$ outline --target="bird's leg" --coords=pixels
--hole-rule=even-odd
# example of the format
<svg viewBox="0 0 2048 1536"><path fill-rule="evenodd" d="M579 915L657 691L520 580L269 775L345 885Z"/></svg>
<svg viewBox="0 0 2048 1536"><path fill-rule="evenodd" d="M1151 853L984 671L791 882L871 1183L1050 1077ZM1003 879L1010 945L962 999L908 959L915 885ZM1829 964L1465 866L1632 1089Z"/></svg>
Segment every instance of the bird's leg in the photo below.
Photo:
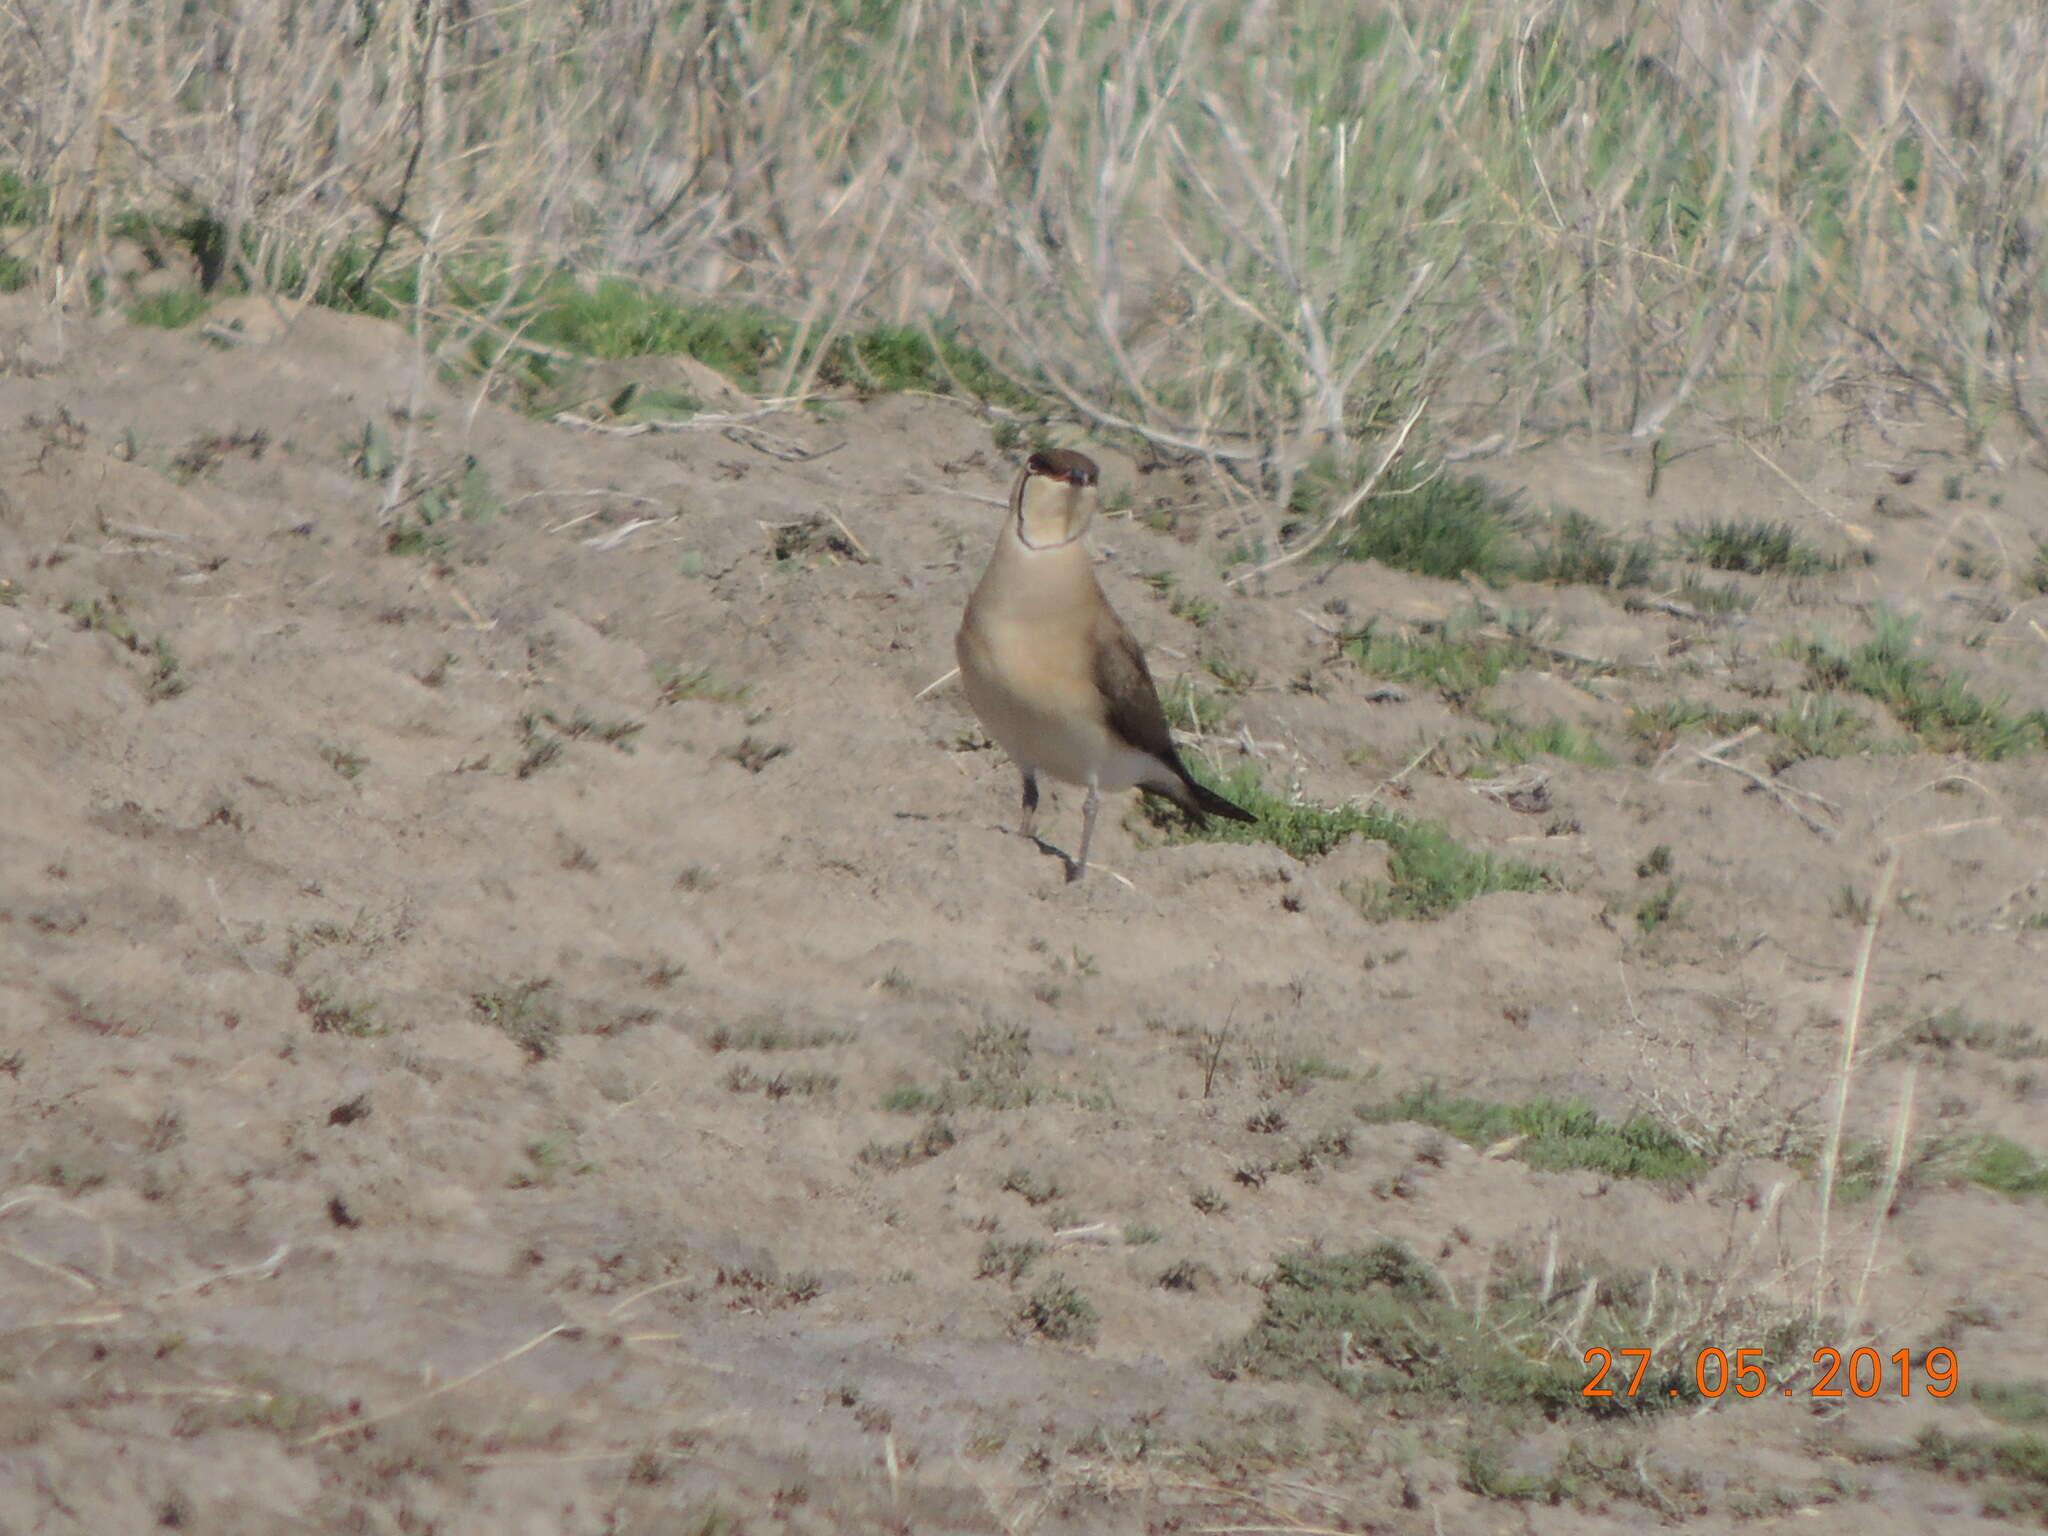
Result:
<svg viewBox="0 0 2048 1536"><path fill-rule="evenodd" d="M1039 789L1035 772L1030 769L1022 769L1022 811L1020 825L1021 835L1028 839L1034 839L1035 818L1039 802Z"/></svg>
<svg viewBox="0 0 2048 1536"><path fill-rule="evenodd" d="M1084 824L1079 853L1069 878L1077 882L1086 876L1090 848L1100 802L1099 790L1092 781L1084 805Z"/></svg>

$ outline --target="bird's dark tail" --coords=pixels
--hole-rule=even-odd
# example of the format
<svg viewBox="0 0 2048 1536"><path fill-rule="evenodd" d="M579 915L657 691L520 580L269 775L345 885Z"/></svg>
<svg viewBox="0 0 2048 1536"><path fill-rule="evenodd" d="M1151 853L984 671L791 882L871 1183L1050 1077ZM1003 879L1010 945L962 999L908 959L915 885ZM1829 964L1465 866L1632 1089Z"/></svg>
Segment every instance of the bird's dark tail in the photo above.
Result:
<svg viewBox="0 0 2048 1536"><path fill-rule="evenodd" d="M1183 771L1182 784L1184 795L1175 797L1179 804L1198 822L1206 815L1214 815L1245 823L1256 822L1257 817L1194 779Z"/></svg>

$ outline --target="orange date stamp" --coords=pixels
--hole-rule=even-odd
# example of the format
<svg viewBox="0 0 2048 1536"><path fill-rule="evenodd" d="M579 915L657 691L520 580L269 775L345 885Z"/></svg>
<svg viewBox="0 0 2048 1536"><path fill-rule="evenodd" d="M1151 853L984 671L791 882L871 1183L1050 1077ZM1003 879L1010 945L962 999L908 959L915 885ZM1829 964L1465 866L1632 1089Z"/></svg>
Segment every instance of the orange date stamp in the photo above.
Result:
<svg viewBox="0 0 2048 1536"><path fill-rule="evenodd" d="M1913 1351L1901 1348L1888 1356L1866 1346L1848 1352L1824 1346L1813 1351L1812 1363L1820 1372L1805 1389L1780 1384L1779 1393L1788 1397L1798 1393L1815 1398L1910 1396L1917 1390L1936 1399L1953 1396L1959 1384L1959 1365L1953 1349L1937 1346L1915 1359ZM1585 1351L1584 1363L1594 1371L1581 1395L1596 1398L1633 1398L1646 1391L1677 1397L1686 1389L1684 1359L1653 1373L1651 1349L1612 1349L1598 1345ZM1709 1345L1691 1354L1691 1385L1700 1396L1715 1400L1731 1391L1738 1397L1757 1398L1773 1390L1760 1348L1739 1348L1731 1352Z"/></svg>

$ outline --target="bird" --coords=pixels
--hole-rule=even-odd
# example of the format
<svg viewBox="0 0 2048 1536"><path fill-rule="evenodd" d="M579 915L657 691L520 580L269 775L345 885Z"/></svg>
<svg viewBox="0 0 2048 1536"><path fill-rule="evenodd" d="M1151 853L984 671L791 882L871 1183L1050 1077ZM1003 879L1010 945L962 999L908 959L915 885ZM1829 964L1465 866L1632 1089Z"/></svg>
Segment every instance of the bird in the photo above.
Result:
<svg viewBox="0 0 2048 1536"><path fill-rule="evenodd" d="M1141 647L1104 597L1082 541L1099 504L1099 466L1079 450L1054 448L1032 452L1017 478L991 558L965 609L955 642L963 689L979 723L1022 772L1022 835L1033 839L1041 773L1087 789L1079 854L1069 863L1068 881L1084 879L1102 792L1138 787L1169 799L1199 826L1211 815L1252 823L1255 816L1194 779L1181 759Z"/></svg>

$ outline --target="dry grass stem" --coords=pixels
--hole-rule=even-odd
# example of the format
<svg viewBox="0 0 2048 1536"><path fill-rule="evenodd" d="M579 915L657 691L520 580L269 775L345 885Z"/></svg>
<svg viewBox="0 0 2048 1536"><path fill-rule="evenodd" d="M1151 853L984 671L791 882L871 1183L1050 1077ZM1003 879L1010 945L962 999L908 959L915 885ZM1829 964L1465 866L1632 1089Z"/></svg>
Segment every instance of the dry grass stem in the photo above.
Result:
<svg viewBox="0 0 2048 1536"><path fill-rule="evenodd" d="M1815 1272L1811 1311L1816 1322L1821 1318L1830 1280L1829 1262L1830 1228L1843 1134L1862 1023L1871 960L1880 924L1895 884L1901 856L1896 850L1887 849L1880 881L1869 903L1843 1017L1841 1048L1832 1084L1831 1103L1820 1157Z"/></svg>

